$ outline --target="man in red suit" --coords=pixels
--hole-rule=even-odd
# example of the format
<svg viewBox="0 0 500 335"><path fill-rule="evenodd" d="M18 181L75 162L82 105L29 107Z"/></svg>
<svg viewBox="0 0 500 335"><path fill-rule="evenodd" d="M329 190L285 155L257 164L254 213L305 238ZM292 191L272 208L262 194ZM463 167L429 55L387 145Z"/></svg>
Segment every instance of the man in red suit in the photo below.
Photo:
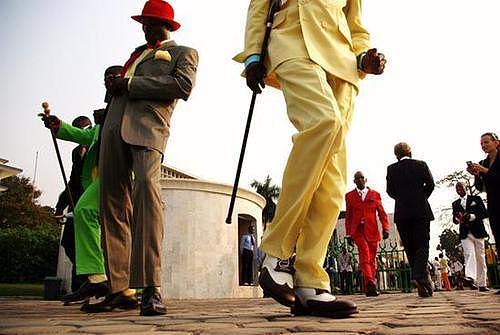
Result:
<svg viewBox="0 0 500 335"><path fill-rule="evenodd" d="M354 173L354 181L356 188L346 194L346 214L345 223L347 240L351 244L355 243L359 252L360 269L363 275L366 296L379 296L377 289L375 280L376 266L376 256L378 247L378 243L381 239L376 217L377 213L382 226L384 239L389 238L389 224L387 215L382 205L380 194L373 190L366 187L366 179L361 171Z"/></svg>

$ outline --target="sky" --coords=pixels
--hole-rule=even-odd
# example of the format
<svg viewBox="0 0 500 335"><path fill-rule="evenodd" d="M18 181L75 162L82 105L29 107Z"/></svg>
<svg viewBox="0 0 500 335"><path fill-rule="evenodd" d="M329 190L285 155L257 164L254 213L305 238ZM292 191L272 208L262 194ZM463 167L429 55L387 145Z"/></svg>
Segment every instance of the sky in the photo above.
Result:
<svg viewBox="0 0 500 335"><path fill-rule="evenodd" d="M465 161L478 161L484 157L479 144L480 135L487 131L500 132L498 98L500 69L496 60L500 52L498 15L500 8L499 0L477 0L474 4L461 0L364 0L363 5L363 22L371 33L373 45L388 58L385 75L370 77L362 82L348 141L349 177L360 169L368 179L368 185L381 193L387 212L393 212L393 203L385 191L386 166L394 162L393 145L403 140L412 146L414 158L426 160L436 180L455 170L465 168ZM41 110L41 101L48 101L54 114L69 122L78 115L92 116L92 110L104 107L103 71L107 66L124 63L133 49L144 42L141 26L129 17L141 12L144 2L136 0L65 0L31 0L27 2L1 0L0 5L0 44L2 48L0 99L4 107L0 115L0 157L10 160L9 164L23 169L23 175L31 178L42 192L41 203L54 206L63 184L50 135L36 116ZM242 67L231 59L242 50L248 0L217 1L171 0L180 29L171 35L175 42L197 48L200 58L196 86L189 100L178 104L174 112L165 158L167 164L207 180L229 184L233 182L251 95L240 75ZM240 185L247 188L253 179L262 181L267 174L279 185L295 130L288 121L281 91L267 87L257 99ZM441 189L429 198L434 208L449 206L454 197L453 190ZM68 176L70 169L70 152L74 144L59 142ZM348 189L355 187L350 177Z"/></svg>

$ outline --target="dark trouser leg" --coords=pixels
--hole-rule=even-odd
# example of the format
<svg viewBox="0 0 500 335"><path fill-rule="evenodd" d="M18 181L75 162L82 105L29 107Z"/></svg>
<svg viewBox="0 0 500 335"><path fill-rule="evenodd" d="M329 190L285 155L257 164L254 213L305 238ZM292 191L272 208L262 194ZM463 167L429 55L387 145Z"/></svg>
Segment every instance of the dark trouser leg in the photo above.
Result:
<svg viewBox="0 0 500 335"><path fill-rule="evenodd" d="M489 221L491 230L495 240L497 255L500 255L499 252L500 237L499 233L500 227L500 215L498 214L489 213Z"/></svg>
<svg viewBox="0 0 500 335"><path fill-rule="evenodd" d="M85 280L86 276L78 276L76 272L76 267L75 244L75 235L73 219L72 218L68 218L64 226L63 234L61 240L61 244L63 247L67 256L72 263L72 267L71 290L72 292L76 291L82 285Z"/></svg>
<svg viewBox="0 0 500 335"><path fill-rule="evenodd" d="M347 294L352 294L353 292L353 273L349 271L349 272L346 273L346 284Z"/></svg>
<svg viewBox="0 0 500 335"><path fill-rule="evenodd" d="M397 223L397 227L412 270L412 279L419 279L426 278L428 273L427 266L429 251L430 229L430 221L412 221L410 222Z"/></svg>
<svg viewBox="0 0 500 335"><path fill-rule="evenodd" d="M340 287L342 294L346 294L347 292L346 287L346 283L347 271L342 271L340 274Z"/></svg>
<svg viewBox="0 0 500 335"><path fill-rule="evenodd" d="M242 261L243 261L242 267L243 277L243 282L246 283L253 283L253 253L252 251L247 249L243 249Z"/></svg>

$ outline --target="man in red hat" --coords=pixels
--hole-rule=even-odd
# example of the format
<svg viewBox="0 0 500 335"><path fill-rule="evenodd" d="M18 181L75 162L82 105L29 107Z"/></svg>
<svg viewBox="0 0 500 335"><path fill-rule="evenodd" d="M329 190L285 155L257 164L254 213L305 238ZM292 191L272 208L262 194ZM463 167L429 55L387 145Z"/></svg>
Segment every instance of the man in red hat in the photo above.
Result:
<svg viewBox="0 0 500 335"><path fill-rule="evenodd" d="M102 140L99 161L99 171L101 180L100 199L100 212L106 268L111 292L102 302L88 306L86 312L106 312L116 308L121 309L128 307L127 288L143 288L140 314L144 316L166 314L166 308L160 295L161 247L163 236L163 219L160 189L160 167L169 134L170 119L178 99L187 100L194 85L198 59L196 50L183 46L178 46L170 37L170 32L176 30L181 26L174 19L174 11L170 4L161 0L149 0L145 4L141 15L131 17L141 23L147 44L138 47L126 63L120 76L111 77L107 79L112 97L105 123L102 130Z"/></svg>

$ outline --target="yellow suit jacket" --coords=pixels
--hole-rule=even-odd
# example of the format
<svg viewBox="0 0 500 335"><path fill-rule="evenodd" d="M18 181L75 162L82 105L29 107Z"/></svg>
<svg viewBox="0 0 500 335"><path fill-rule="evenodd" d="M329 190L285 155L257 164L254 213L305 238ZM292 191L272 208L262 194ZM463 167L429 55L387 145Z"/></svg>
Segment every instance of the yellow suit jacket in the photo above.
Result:
<svg viewBox="0 0 500 335"><path fill-rule="evenodd" d="M275 15L267 51L266 64L268 75L265 83L275 87L279 87L273 72L278 65L287 60L298 57L308 57L332 75L349 82L357 86L360 78L364 75L357 70L357 61L356 56L369 49L369 34L361 22L361 0L282 0L283 5L280 11ZM269 0L251 0L248 11L244 51L235 56L234 60L238 62L244 62L247 57L253 54L260 54L265 30L265 23L269 7Z"/></svg>

